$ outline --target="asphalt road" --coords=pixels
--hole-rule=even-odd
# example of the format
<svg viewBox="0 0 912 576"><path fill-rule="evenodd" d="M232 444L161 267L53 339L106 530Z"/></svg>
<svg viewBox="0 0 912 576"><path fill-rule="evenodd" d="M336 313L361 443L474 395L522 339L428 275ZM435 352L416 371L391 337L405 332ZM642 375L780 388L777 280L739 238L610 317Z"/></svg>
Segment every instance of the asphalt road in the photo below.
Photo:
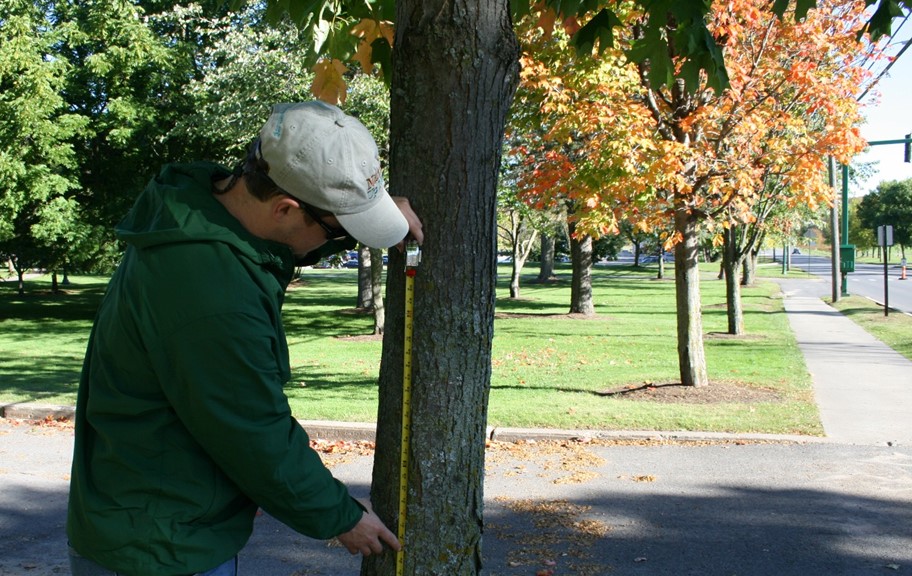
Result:
<svg viewBox="0 0 912 576"><path fill-rule="evenodd" d="M572 442L505 445L489 449L486 470L483 556L485 576L530 576L538 574L589 576L842 576L912 574L912 446L838 444L826 441L757 443L732 441L678 444L661 441L605 444ZM49 576L68 573L64 529L72 430L0 423L0 575ZM340 547L304 538L265 514L257 519L253 537L241 555L242 574L249 576L358 576L361 562ZM373 455L362 453L341 457L331 468L359 498L367 495Z"/></svg>
<svg viewBox="0 0 912 576"><path fill-rule="evenodd" d="M848 275L847 289L850 295L864 296L882 304L885 300L884 285L884 268L882 264L866 264L856 263L856 270ZM900 280L901 269L898 264L892 263L887 266L887 292L890 308L912 314L912 275L906 280ZM812 254L792 255L791 266L792 270L810 271L811 275L818 276L827 281L829 287L831 276L831 263L830 258ZM907 276L912 273L912 269L907 268ZM827 290L832 291L828 286Z"/></svg>

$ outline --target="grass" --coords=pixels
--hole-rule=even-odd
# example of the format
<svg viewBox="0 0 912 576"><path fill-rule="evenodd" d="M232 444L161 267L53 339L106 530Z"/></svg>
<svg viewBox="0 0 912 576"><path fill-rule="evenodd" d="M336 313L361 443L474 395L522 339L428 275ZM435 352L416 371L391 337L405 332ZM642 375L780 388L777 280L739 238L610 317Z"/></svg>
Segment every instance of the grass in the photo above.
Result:
<svg viewBox="0 0 912 576"><path fill-rule="evenodd" d="M908 359L912 360L912 316L896 311L891 311L889 315L885 317L883 307L868 299L860 296L849 296L840 298L838 302L829 304L851 319L871 334Z"/></svg>
<svg viewBox="0 0 912 576"><path fill-rule="evenodd" d="M509 269L500 268L488 423L497 426L533 426L563 428L688 430L806 434L822 434L808 374L785 317L776 285L762 282L743 291L747 337L727 337L723 282L715 280L716 266L708 265L701 285L707 364L712 385L765 392L774 399L741 401L737 399L709 403L667 402L598 395L601 391L628 386L670 383L678 380L673 280L654 280L655 268L598 267L594 270L593 292L597 315L594 319L569 318L569 268L559 268L557 283L533 284L537 269L527 266L520 300L508 298ZM369 338L373 318L353 312L357 276L354 270L307 270L304 284L289 291L284 312L293 372L286 391L297 418L375 421L381 340ZM107 278L76 277L63 295L50 295L47 277L28 281L26 297L16 296L14 282L0 283L0 404L19 402L74 404L78 375L92 320Z"/></svg>

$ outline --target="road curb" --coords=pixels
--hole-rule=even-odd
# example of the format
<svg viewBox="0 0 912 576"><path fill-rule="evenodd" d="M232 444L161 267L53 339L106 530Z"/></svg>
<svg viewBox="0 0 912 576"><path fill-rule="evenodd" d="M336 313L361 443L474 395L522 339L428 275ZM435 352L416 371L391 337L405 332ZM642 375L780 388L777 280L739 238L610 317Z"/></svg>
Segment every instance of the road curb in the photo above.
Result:
<svg viewBox="0 0 912 576"><path fill-rule="evenodd" d="M764 442L787 443L826 443L832 441L823 437L750 433L735 433L680 431L634 431L570 430L534 428L487 427L487 439L497 442L563 441L581 441L586 442L595 440L612 441L674 442ZM311 438L331 441L374 442L376 438L376 425L372 423L312 420L298 420ZM48 405L27 403L0 405L0 414L3 418L17 420L71 420L76 412L73 406Z"/></svg>

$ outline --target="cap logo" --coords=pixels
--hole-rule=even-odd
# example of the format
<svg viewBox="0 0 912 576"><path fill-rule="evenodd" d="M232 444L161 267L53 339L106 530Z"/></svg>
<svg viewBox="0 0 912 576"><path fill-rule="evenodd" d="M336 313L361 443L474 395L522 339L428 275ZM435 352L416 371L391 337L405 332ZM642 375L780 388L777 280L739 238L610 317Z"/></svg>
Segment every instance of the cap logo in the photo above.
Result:
<svg viewBox="0 0 912 576"><path fill-rule="evenodd" d="M274 130L272 135L276 138L280 138L283 131L285 112L283 109L282 111L278 113Z"/></svg>
<svg viewBox="0 0 912 576"><path fill-rule="evenodd" d="M377 198L382 189L382 174L379 169L374 175L367 179L368 188L367 189L367 194L368 199L373 200Z"/></svg>

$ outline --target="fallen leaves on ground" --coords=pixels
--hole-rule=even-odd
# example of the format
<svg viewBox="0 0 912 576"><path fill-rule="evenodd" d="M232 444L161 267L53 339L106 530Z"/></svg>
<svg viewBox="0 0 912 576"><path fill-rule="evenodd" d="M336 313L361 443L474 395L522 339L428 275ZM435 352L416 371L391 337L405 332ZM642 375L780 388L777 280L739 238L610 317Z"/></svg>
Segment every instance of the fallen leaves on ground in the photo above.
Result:
<svg viewBox="0 0 912 576"><path fill-rule="evenodd" d="M346 462L353 456L369 456L373 455L375 448L375 443L371 441L348 441L342 440L336 441L332 441L317 439L311 439L310 445L320 456L324 464L329 467Z"/></svg>
<svg viewBox="0 0 912 576"><path fill-rule="evenodd" d="M551 481L556 484L581 483L595 479L599 474L592 470L606 462L585 447L591 444L591 439L580 439L540 442L534 441L504 442L488 441L486 453L486 466L490 474L494 465L514 462L513 468L504 472L504 476L514 476L529 472L527 465L533 463L542 469L540 476L557 475Z"/></svg>
<svg viewBox="0 0 912 576"><path fill-rule="evenodd" d="M592 507L572 503L565 500L551 500L513 499L499 496L495 500L506 507L524 522L529 521L535 530L517 530L510 526L494 524L487 524L485 529L492 532L497 538L514 542L515 546L507 555L507 566L512 567L540 567L536 574L555 574L563 569L580 576L601 576L611 571L612 567L592 561L591 551L609 532L611 527L605 523L587 516Z"/></svg>

